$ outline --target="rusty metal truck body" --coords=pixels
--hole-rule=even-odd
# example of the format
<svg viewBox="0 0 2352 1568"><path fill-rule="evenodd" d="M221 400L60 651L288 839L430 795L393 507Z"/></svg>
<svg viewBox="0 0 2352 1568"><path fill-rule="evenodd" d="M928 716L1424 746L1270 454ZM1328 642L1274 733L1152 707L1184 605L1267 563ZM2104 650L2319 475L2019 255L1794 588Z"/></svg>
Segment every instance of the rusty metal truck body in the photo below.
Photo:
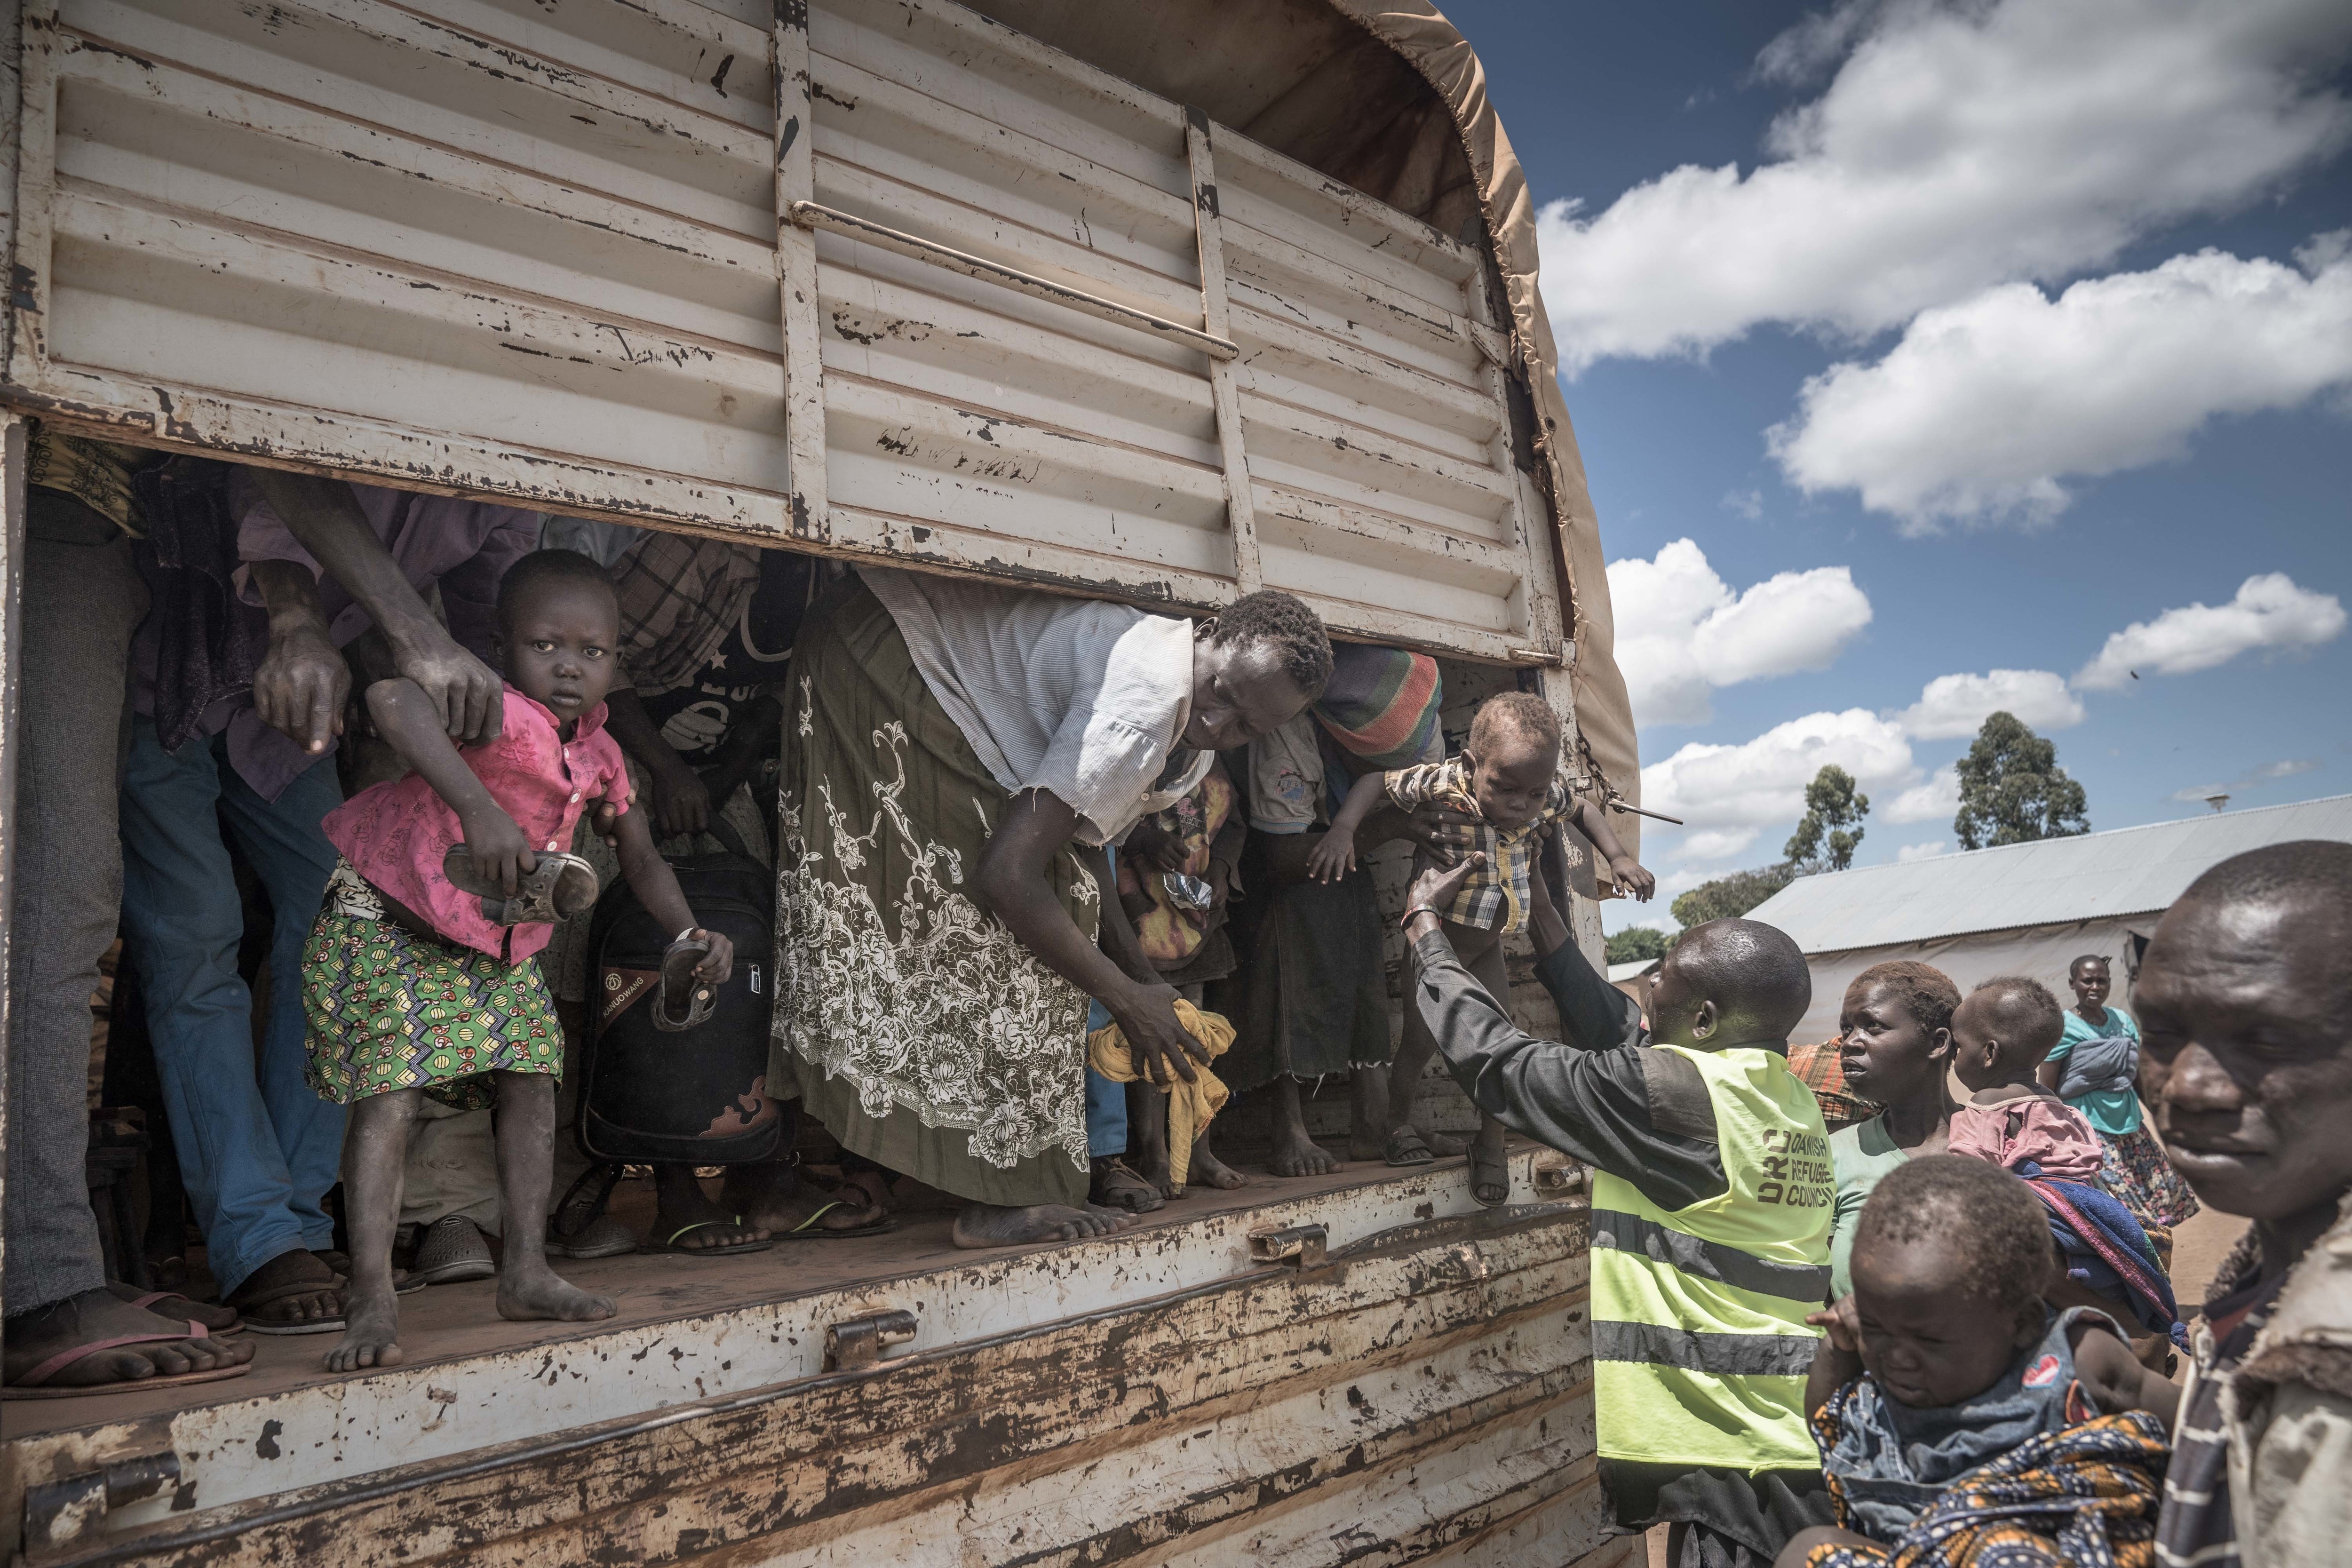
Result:
<svg viewBox="0 0 2352 1568"><path fill-rule="evenodd" d="M26 419L121 441L1202 613L1263 585L1300 594L1339 634L1440 655L1457 730L1475 697L1513 684L1542 691L1575 729L1574 767L1631 790L1633 769L1591 519L1534 284L1531 211L1466 45L1426 4L878 0L26 0L8 8L0 85L0 241L11 255L0 399L7 533L0 537L0 804L13 802ZM24 1563L1615 1563L1592 1457L1584 1211L1572 1168L1521 1148L1509 1209L1479 1211L1457 1162L1197 1193L1133 1232L1086 1245L970 1256L918 1235L794 1247L751 1259L624 1258L593 1267L623 1314L598 1325L502 1324L460 1290L407 1303L408 1363L347 1380L315 1372L319 1342L273 1341L248 1378L198 1389L9 1405L0 1438L0 1524ZM1599 942L1589 864L1570 898L1580 941Z"/></svg>

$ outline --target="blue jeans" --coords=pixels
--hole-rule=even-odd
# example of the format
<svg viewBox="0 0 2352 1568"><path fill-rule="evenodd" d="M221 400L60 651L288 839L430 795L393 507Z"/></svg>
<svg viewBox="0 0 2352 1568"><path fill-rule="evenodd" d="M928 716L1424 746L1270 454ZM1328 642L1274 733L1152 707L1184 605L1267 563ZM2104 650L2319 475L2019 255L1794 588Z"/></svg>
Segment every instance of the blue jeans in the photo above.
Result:
<svg viewBox="0 0 2352 1568"><path fill-rule="evenodd" d="M338 857L320 826L341 795L331 756L298 776L274 803L260 796L229 765L225 737L193 740L174 754L163 752L152 720L137 717L120 814L125 871L123 913L184 1178L207 1245L209 1265L225 1295L270 1259L295 1249L329 1247L333 1228L320 1201L337 1179L346 1112L318 1096L306 1082L301 952ZM223 829L231 834L268 893L273 910L270 1006L257 1063L250 994L236 967L245 917Z"/></svg>
<svg viewBox="0 0 2352 1568"><path fill-rule="evenodd" d="M1129 1139L1129 1120L1125 1087L1102 1076L1088 1066L1085 1070L1086 1115L1089 1157L1097 1158L1125 1154ZM1086 1029L1089 1036L1112 1023L1109 1013L1100 1001L1091 999ZM1112 887L1104 892L1105 899L1116 896L1117 846L1106 846L1113 879Z"/></svg>

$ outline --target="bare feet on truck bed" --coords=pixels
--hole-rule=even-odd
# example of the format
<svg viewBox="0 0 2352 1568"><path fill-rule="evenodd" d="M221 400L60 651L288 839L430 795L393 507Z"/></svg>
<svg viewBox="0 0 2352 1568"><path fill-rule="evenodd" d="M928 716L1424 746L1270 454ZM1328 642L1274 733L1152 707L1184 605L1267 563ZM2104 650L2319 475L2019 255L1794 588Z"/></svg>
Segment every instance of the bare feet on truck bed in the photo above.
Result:
<svg viewBox="0 0 2352 1568"><path fill-rule="evenodd" d="M1204 1139L1195 1142L1191 1156L1189 1175L1192 1184L1226 1191L1234 1190L1249 1184L1249 1178L1217 1157Z"/></svg>
<svg viewBox="0 0 2352 1568"><path fill-rule="evenodd" d="M973 1249L1106 1237L1134 1225L1135 1215L1095 1207L1076 1208L1060 1205L1043 1205L1014 1208L969 1202L959 1212L951 1236L957 1247Z"/></svg>
<svg viewBox="0 0 2352 1568"><path fill-rule="evenodd" d="M1268 1163L1271 1173L1279 1177L1300 1177L1330 1173L1339 1168L1339 1162L1313 1141L1302 1125L1286 1124L1278 1117Z"/></svg>
<svg viewBox="0 0 2352 1568"><path fill-rule="evenodd" d="M499 1277L497 1305L500 1317L512 1321L535 1320L582 1321L605 1319L615 1315L617 1306L611 1298L585 1291L562 1279L540 1259L519 1259L513 1255L520 1249L509 1245L508 1257Z"/></svg>

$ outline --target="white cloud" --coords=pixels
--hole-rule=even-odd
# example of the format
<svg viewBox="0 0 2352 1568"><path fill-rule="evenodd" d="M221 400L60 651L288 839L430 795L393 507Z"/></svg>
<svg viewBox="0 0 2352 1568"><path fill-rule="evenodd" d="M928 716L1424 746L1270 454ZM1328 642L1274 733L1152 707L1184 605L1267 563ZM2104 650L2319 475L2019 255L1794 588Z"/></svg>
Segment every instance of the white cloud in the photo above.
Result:
<svg viewBox="0 0 2352 1568"><path fill-rule="evenodd" d="M2109 637L2100 653L2074 678L2077 688L2110 690L2126 685L2135 671L2148 674L2182 674L2210 668L2254 649L2291 649L2317 646L2340 636L2347 624L2347 614L2336 595L2302 589L2283 573L2249 576L2230 603L2216 607L2199 603L2166 610L2152 621L2134 624Z"/></svg>
<svg viewBox="0 0 2352 1568"><path fill-rule="evenodd" d="M1918 701L1894 716L1910 737L1920 741L1974 735L1990 712L2006 710L2036 731L2066 729L2083 721L2085 710L2061 676L2050 671L1996 668L1984 675L1963 673L1939 677L1927 684Z"/></svg>
<svg viewBox="0 0 2352 1568"><path fill-rule="evenodd" d="M1945 856L1950 852L1949 840L1937 840L1927 843L1903 846L1897 850L1896 864L1907 864Z"/></svg>
<svg viewBox="0 0 2352 1568"><path fill-rule="evenodd" d="M1956 766L1947 765L1923 783L1904 790L1880 813L1889 824L1902 825L1956 816L1960 803Z"/></svg>
<svg viewBox="0 0 2352 1568"><path fill-rule="evenodd" d="M1822 711L1780 724L1742 745L1689 744L1641 773L1643 805L1683 819L1689 826L1679 841L1679 856L1688 860L1720 860L1745 854L1767 828L1786 832L1803 813L1803 790L1823 765L1835 763L1853 774L1867 793L1902 785L1917 776L1908 743L1897 723L1858 708L1839 712Z"/></svg>
<svg viewBox="0 0 2352 1568"><path fill-rule="evenodd" d="M1702 550L1688 538L1662 546L1654 560L1622 559L1608 567L1612 610L1618 629L1615 657L1627 680L1637 721L1643 726L1705 722L1711 715L1711 689L1828 667L1873 616L1869 601L1843 566L1783 573L1736 594L1710 566Z"/></svg>
<svg viewBox="0 0 2352 1568"><path fill-rule="evenodd" d="M1864 334L2019 277L2049 279L2109 261L2131 240L2187 216L2231 209L2276 186L2352 140L2352 105L2330 85L2328 68L2352 42L2352 10L2338 0L2002 0L1966 5L1851 0L1768 47L1761 67L1783 78L1837 62L1823 93L1780 117L1766 139L1775 159L1750 171L1684 165L1630 191L1589 219L1571 203L1553 203L1538 215L1545 299L1570 373L1601 357L1701 352L1771 321Z"/></svg>
<svg viewBox="0 0 2352 1568"><path fill-rule="evenodd" d="M2309 273L2267 259L2245 260L2213 250L2173 258L2150 270L2078 281L2053 300L2031 283L2013 283L1920 315L1876 363L1841 363L1805 382L1795 417L1769 432L1770 447L1790 481L1807 492L1853 489L1865 506L1897 517L1913 532L1949 521L2049 520L2068 504L2067 478L2103 475L2179 456L2194 431L2216 417L2291 407L2352 381L2352 262L2340 236L2328 236L2302 251Z"/></svg>

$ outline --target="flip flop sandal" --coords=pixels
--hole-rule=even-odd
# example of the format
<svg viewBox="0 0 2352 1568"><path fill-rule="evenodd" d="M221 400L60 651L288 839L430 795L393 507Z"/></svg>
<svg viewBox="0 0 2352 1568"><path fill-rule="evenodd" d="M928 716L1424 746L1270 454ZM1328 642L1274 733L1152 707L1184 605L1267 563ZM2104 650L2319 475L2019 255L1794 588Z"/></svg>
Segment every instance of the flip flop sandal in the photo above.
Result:
<svg viewBox="0 0 2352 1568"><path fill-rule="evenodd" d="M1426 1141L1412 1130L1407 1129L1389 1133L1384 1148L1383 1160L1388 1166L1401 1168L1418 1167L1434 1163L1437 1157Z"/></svg>
<svg viewBox="0 0 2352 1568"><path fill-rule="evenodd" d="M122 1393L226 1380L245 1375L252 1370L251 1362L229 1367L179 1374L164 1374L92 1384L50 1386L47 1380L64 1369L96 1353L133 1345L211 1339L205 1324L190 1318L187 1334L154 1333L116 1337L68 1349L36 1365L18 1382L0 1387L0 1400L57 1399Z"/></svg>
<svg viewBox="0 0 2352 1568"><path fill-rule="evenodd" d="M874 1236L892 1232L898 1228L895 1221L887 1216L861 1226L841 1228L823 1228L819 1223L826 1214L849 1205L849 1199L835 1198L822 1204L813 1211L807 1218L790 1230L775 1234L774 1239L787 1241L834 1240Z"/></svg>
<svg viewBox="0 0 2352 1568"><path fill-rule="evenodd" d="M1508 1205L1510 1185L1507 1155L1498 1156L1485 1155L1474 1145L1469 1153L1471 1190L1474 1200L1487 1208L1499 1208ZM1491 1200L1479 1194L1481 1185L1499 1186L1502 1190L1502 1196Z"/></svg>
<svg viewBox="0 0 2352 1568"><path fill-rule="evenodd" d="M233 1306L203 1303L182 1293L165 1290L139 1291L135 1286L110 1280L105 1288L123 1304L149 1310L164 1319L205 1322L210 1338L225 1338L242 1332L247 1323ZM224 1323L210 1323L198 1314L209 1311L226 1311L229 1320ZM159 1303L178 1303L171 1310L161 1310Z"/></svg>
<svg viewBox="0 0 2352 1568"><path fill-rule="evenodd" d="M498 1273L487 1239L477 1226L462 1215L447 1215L429 1226L419 1239L408 1278L432 1286L491 1279Z"/></svg>
<svg viewBox="0 0 2352 1568"><path fill-rule="evenodd" d="M682 1032L707 1022L715 1007L717 987L694 978L693 969L711 950L711 943L705 939L684 935L670 944L663 955L660 981L653 999L651 1018L657 1031ZM672 1009L673 994L684 994L688 1008L681 1019Z"/></svg>
<svg viewBox="0 0 2352 1568"><path fill-rule="evenodd" d="M637 1251L637 1238L625 1224L605 1212L612 1193L625 1173L619 1163L591 1166L577 1178L551 1214L543 1249L550 1256L583 1260L630 1254ZM588 1191L591 1182L598 1184L593 1192Z"/></svg>
<svg viewBox="0 0 2352 1568"><path fill-rule="evenodd" d="M328 1318L301 1321L273 1321L258 1316L260 1309L287 1299L326 1292L340 1293L347 1284L343 1277L335 1274L327 1281L310 1280L290 1282L263 1294L223 1303L235 1306L245 1317L245 1327L253 1333L273 1336L298 1336L342 1331L347 1325L341 1312Z"/></svg>
<svg viewBox="0 0 2352 1568"><path fill-rule="evenodd" d="M551 923L583 911L594 904L599 890L596 871L585 858L567 853L544 851L538 854L532 870L521 878L515 894L508 895L501 885L477 875L467 847L461 842L445 852L444 875L459 890L478 896L483 917L496 924Z"/></svg>
<svg viewBox="0 0 2352 1568"><path fill-rule="evenodd" d="M735 1256L769 1250L773 1244L772 1240L748 1239L740 1243L714 1247L687 1248L676 1245L678 1238L695 1230L715 1226L741 1225L740 1217L693 1222L672 1232L667 1239L657 1242L649 1239L640 1245L638 1250L646 1253L711 1258Z"/></svg>

